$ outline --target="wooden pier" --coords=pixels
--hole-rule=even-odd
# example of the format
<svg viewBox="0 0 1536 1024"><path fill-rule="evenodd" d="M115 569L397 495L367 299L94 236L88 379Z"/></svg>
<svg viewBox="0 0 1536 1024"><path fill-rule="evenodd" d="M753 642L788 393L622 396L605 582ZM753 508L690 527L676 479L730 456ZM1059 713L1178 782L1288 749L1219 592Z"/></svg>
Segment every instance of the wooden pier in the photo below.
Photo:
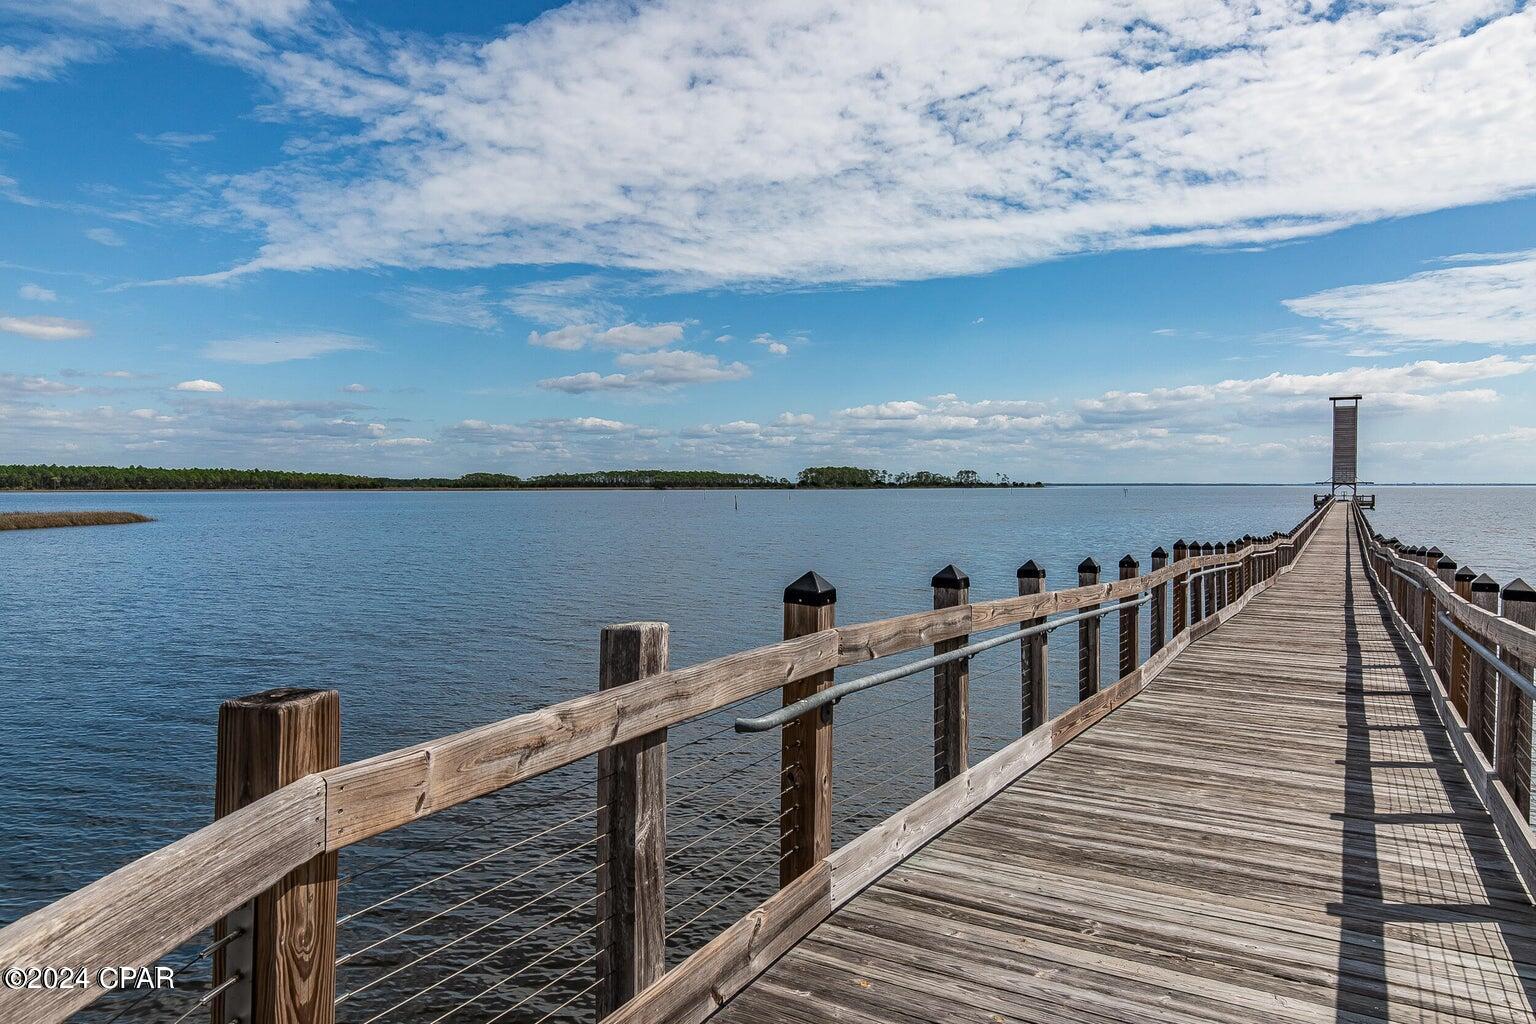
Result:
<svg viewBox="0 0 1536 1024"><path fill-rule="evenodd" d="M1488 812L1466 777L1425 682L1371 587L1361 547L1340 504L1286 577L1164 669L1155 686L998 795L827 918L715 1017L726 1024L934 1021L1120 1022L1530 1021L1536 1004L1536 913Z"/></svg>
<svg viewBox="0 0 1536 1024"><path fill-rule="evenodd" d="M784 641L690 667L668 668L666 625L637 622L606 628L594 691L585 697L347 765L338 763L340 706L330 691L275 691L227 704L221 716L217 821L0 931L0 966L152 965L212 925L214 974L198 1012L216 1024L332 1024L336 1019L336 853L348 846L594 757L599 779L585 799L605 852L596 866L592 1012L613 1024L715 1020L732 1024L1279 1022L1530 1021L1536 1011L1536 855L1529 820L1536 591L1461 576L1438 549L1414 549L1374 533L1359 501L1326 499L1288 532L1151 551L1148 571L1130 554L1103 583L1091 558L1079 566L1079 587L1050 591L1034 561L1018 569L1019 597L971 602L967 576L951 565L935 576L933 610L839 627L834 587L811 572L785 590ZM781 774L765 798L778 806L778 891L678 963L667 963L667 730L778 691L783 711L737 721L738 730L777 730ZM932 674L934 714L932 789L840 847L831 845L837 731L831 700L920 672ZM1018 737L987 757L968 749L971 657L1009 644L1018 692ZM63 1022L101 996L100 990L24 985L0 989L0 1024ZM1058 628L1077 632L1078 702L1049 716L1046 637ZM1118 620L1118 681L1100 686L1100 626L1106 614ZM839 670L907 653L924 659L848 681ZM488 1020L516 1020L517 1003L485 1005ZM404 1020L444 1020L420 1007Z"/></svg>

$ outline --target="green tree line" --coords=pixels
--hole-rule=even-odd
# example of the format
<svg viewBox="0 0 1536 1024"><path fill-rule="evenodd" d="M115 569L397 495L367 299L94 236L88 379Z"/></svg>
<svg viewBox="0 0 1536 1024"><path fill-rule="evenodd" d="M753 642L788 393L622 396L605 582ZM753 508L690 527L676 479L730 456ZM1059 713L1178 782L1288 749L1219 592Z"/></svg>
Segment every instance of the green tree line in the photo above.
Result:
<svg viewBox="0 0 1536 1024"><path fill-rule="evenodd" d="M392 489L701 488L746 489L785 488L994 487L1044 486L1011 481L1004 474L983 480L977 472L965 469L951 476L924 471L891 473L883 470L854 467L812 467L802 470L795 481L757 474L696 470L640 469L551 474L524 477L495 473L472 473L454 478L392 478L348 474L249 469L31 465L0 465L0 490L369 490Z"/></svg>

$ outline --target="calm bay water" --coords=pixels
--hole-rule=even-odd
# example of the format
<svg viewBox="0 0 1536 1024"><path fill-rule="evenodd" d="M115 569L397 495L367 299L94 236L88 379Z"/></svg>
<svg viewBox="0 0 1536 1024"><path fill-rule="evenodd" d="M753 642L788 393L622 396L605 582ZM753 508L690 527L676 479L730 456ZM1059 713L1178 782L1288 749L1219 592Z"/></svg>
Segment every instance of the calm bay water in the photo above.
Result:
<svg viewBox="0 0 1536 1024"><path fill-rule="evenodd" d="M205 823L210 817L216 711L225 698L277 686L335 687L342 693L344 759L351 760L508 716L595 689L597 632L604 623L638 619L670 621L672 663L681 666L778 639L781 588L810 567L839 587L838 619L851 622L931 607L930 575L952 560L970 574L975 600L1015 594L1015 567L1030 557L1045 564L1050 588L1075 585L1077 562L1092 554L1110 577L1126 551L1141 557L1181 536L1211 540L1288 528L1309 512L1311 487L1133 487L991 491L807 492L298 493L12 494L0 499L4 509L117 508L154 515L152 525L2 532L0 709L0 923L14 919ZM1535 488L1379 488L1378 528L1412 543L1434 544L1502 581L1536 574ZM872 765L901 736L918 767L910 794L896 788L870 800L904 802L921 791L923 689L870 698L869 708L912 706L902 730L842 728L861 714L854 700L839 708L839 766L864 747ZM977 752L997 748L1017 726L1016 652L1006 647L991 666L995 683L977 686ZM1052 643L1053 703L1073 700L1071 638ZM357 900L392 891L403 869L375 870ZM1105 663L1114 663L1112 618L1105 621ZM716 742L701 730L690 755L706 754ZM408 837L384 852L418 851Z"/></svg>

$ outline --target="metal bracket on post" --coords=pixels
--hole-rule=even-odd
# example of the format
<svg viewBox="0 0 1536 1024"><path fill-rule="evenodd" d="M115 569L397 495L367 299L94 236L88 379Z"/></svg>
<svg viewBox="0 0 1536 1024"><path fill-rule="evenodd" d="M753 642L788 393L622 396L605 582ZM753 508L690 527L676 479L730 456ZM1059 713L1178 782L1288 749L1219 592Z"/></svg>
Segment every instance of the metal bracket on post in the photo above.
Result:
<svg viewBox="0 0 1536 1024"><path fill-rule="evenodd" d="M255 940L255 900L251 900L232 910L225 919L225 934L235 935L223 949L225 976L236 979L222 994L222 1008L219 1024L253 1024L253 984Z"/></svg>

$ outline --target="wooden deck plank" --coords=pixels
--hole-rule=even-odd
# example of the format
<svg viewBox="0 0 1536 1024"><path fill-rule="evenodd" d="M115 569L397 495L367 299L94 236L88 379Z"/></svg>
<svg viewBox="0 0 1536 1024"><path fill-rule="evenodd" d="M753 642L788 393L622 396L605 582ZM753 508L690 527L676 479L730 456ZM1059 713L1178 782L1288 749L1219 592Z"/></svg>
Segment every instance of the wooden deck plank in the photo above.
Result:
<svg viewBox="0 0 1536 1024"><path fill-rule="evenodd" d="M1344 509L1335 507L1290 573L1171 663L1153 686L933 841L827 919L715 1016L727 1024L939 1021L1099 1024L1530 1021L1536 1002L1536 912L1442 726L1424 681L1372 593Z"/></svg>

